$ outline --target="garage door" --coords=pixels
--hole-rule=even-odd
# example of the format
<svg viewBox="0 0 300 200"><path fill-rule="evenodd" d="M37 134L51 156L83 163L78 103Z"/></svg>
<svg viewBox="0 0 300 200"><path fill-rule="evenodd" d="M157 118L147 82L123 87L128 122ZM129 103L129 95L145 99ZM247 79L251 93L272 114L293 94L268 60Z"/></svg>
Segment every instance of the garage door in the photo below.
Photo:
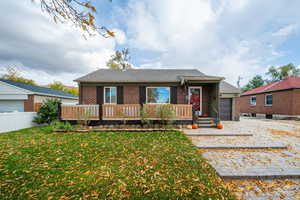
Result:
<svg viewBox="0 0 300 200"><path fill-rule="evenodd" d="M221 98L220 105L220 116L221 120L232 120L232 99L230 98Z"/></svg>
<svg viewBox="0 0 300 200"><path fill-rule="evenodd" d="M13 112L17 111L20 112L24 112L24 101L20 100L0 100L0 112Z"/></svg>

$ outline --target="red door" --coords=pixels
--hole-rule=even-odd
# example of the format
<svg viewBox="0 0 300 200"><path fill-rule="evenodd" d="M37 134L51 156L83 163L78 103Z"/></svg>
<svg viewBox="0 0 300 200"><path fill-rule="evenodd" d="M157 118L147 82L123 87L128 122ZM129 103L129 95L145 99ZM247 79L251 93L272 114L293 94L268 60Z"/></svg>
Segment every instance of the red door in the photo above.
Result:
<svg viewBox="0 0 300 200"><path fill-rule="evenodd" d="M198 114L199 115L201 115L202 111L201 113L201 88L189 88L189 103L193 105L193 107Z"/></svg>

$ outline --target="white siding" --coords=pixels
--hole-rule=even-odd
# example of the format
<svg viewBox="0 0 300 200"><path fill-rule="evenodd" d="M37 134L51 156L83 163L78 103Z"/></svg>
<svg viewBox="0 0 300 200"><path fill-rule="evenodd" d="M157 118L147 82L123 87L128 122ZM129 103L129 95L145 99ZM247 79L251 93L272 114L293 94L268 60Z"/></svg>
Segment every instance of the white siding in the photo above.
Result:
<svg viewBox="0 0 300 200"><path fill-rule="evenodd" d="M18 88L14 86L10 85L0 81L0 100L26 100L28 98L27 96L30 92L24 90L20 88Z"/></svg>
<svg viewBox="0 0 300 200"><path fill-rule="evenodd" d="M63 104L78 104L78 100L71 99L67 99L55 97L50 97L38 95L35 95L34 98L34 103L42 103L48 99L59 99L61 100Z"/></svg>
<svg viewBox="0 0 300 200"><path fill-rule="evenodd" d="M28 128L35 126L35 125L32 121L36 115L36 113L34 112L16 112L12 113L0 113L0 133L14 131L21 129Z"/></svg>
<svg viewBox="0 0 300 200"><path fill-rule="evenodd" d="M0 113L7 112L24 112L24 101L22 100L0 100Z"/></svg>

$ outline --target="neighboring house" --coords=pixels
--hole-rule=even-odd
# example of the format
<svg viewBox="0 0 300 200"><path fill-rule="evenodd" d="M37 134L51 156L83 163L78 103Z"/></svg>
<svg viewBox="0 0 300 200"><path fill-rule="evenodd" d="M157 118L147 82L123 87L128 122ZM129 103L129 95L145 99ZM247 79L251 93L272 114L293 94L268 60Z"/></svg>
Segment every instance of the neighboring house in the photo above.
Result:
<svg viewBox="0 0 300 200"><path fill-rule="evenodd" d="M113 107L107 108L110 105L124 104L129 105L143 105L178 104L193 104L197 114L217 119L226 120L239 120L239 107L235 98L239 97L239 90L233 86L223 81L225 78L214 76L208 76L197 70L191 69L184 70L170 69L136 69L122 70L100 69L75 80L79 85L79 104L94 104L103 105L109 110L104 110L102 105L102 113L114 112Z"/></svg>
<svg viewBox="0 0 300 200"><path fill-rule="evenodd" d="M255 89L250 90L246 92L242 93L240 99L241 113L250 114L253 116L259 115L268 118L273 118L296 117L300 117L300 77L289 77L281 81L273 82Z"/></svg>
<svg viewBox="0 0 300 200"><path fill-rule="evenodd" d="M6 80L0 79L0 112L16 112L14 111L23 112L32 112L36 111L43 102L47 99L53 99L51 98L59 99L66 104L78 104L78 97L74 96L73 95L59 90L55 90L50 88L35 86L27 84Z"/></svg>

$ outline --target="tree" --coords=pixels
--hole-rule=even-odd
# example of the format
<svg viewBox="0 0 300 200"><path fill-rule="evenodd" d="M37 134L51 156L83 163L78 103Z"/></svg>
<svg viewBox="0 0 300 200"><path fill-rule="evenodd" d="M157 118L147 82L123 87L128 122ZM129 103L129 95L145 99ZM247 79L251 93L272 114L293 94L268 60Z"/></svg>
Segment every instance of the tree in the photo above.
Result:
<svg viewBox="0 0 300 200"><path fill-rule="evenodd" d="M242 88L242 92L245 92L249 90L254 89L263 85L264 85L265 81L262 77L261 75L257 75L255 76L250 80L246 86Z"/></svg>
<svg viewBox="0 0 300 200"><path fill-rule="evenodd" d="M48 85L48 87L56 90L60 90L74 95L77 96L79 95L79 92L77 88L69 87L67 87L62 83L58 81L54 81L54 82Z"/></svg>
<svg viewBox="0 0 300 200"><path fill-rule="evenodd" d="M25 78L20 75L20 73L17 68L13 67L7 67L6 69L7 73L1 76L1 79L9 80L22 83L33 85L37 85L34 80Z"/></svg>
<svg viewBox="0 0 300 200"><path fill-rule="evenodd" d="M57 99L47 99L41 106L37 113L37 115L34 119L33 122L37 123L38 124L49 124L53 122L58 120L59 114L59 107L61 103L61 101Z"/></svg>
<svg viewBox="0 0 300 200"><path fill-rule="evenodd" d="M60 82L58 81L54 81L54 82L48 85L48 87L56 90L62 90L63 91L65 86Z"/></svg>
<svg viewBox="0 0 300 200"><path fill-rule="evenodd" d="M107 67L109 67L111 69L131 69L132 67L133 66L129 63L130 57L130 53L128 48L127 48L120 51L116 51L114 55L112 55L110 60L106 63Z"/></svg>
<svg viewBox="0 0 300 200"><path fill-rule="evenodd" d="M64 91L71 94L75 96L79 96L79 90L76 88L65 88Z"/></svg>
<svg viewBox="0 0 300 200"><path fill-rule="evenodd" d="M77 27L81 28L82 30L90 35L94 32L98 32L101 35L105 37L115 37L115 33L109 30L104 26L99 27L95 25L95 14L97 10L95 6L90 3L90 1L84 0L32 0L33 2L38 1L40 2L42 11L47 12L51 16L52 16L55 23L61 23L70 22ZM110 2L113 0L109 0Z"/></svg>
<svg viewBox="0 0 300 200"><path fill-rule="evenodd" d="M269 76L270 76L271 79L268 81L271 82L281 80L282 80L287 77L300 76L300 68L298 68L294 65L291 63L286 65L285 65L275 68L277 67L272 66L269 68L267 73L265 74Z"/></svg>

